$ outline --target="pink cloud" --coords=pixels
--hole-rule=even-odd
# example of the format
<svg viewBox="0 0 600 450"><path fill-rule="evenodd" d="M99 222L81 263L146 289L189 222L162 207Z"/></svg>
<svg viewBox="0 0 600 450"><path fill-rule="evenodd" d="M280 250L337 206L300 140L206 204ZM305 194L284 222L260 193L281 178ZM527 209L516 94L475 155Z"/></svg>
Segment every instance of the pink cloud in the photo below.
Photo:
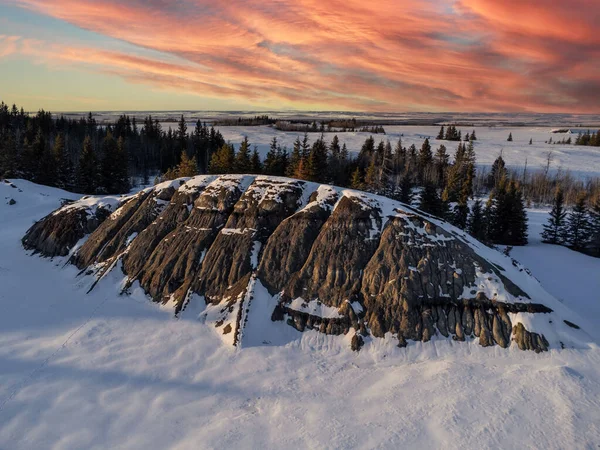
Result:
<svg viewBox="0 0 600 450"><path fill-rule="evenodd" d="M326 109L398 110L476 110L495 111L514 110L596 112L600 91L600 36L594 28L600 18L600 4L591 0L576 0L557 5L544 0L521 1L469 0L433 2L429 0L384 0L373 2L354 0L276 0L268 2L256 0L182 0L175 4L162 0L132 0L126 3L110 0L11 0L14 4L138 46L162 52L166 57L145 57L107 50L55 45L55 52L61 60L124 77L131 82L249 101L258 105L286 106L305 105ZM50 61L47 56L30 52L30 57ZM4 43L0 38L0 57Z"/></svg>

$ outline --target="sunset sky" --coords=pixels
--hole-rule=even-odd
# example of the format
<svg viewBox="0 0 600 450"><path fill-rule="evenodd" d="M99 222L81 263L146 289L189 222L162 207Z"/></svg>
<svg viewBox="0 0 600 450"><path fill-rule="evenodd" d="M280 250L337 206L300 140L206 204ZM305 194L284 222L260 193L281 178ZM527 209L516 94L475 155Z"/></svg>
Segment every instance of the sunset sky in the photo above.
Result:
<svg viewBox="0 0 600 450"><path fill-rule="evenodd" d="M0 0L0 99L33 110L43 108L58 111L120 110L256 110L447 111L518 111L600 113L600 0L279 0Z"/></svg>

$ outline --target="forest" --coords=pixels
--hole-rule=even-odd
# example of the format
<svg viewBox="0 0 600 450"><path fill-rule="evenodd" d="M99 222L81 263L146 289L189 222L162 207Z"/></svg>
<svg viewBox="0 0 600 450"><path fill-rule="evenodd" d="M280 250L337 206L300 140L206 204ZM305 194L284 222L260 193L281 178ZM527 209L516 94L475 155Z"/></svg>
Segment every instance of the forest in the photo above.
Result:
<svg viewBox="0 0 600 450"><path fill-rule="evenodd" d="M437 139L456 146L452 155L444 142L434 149L427 138L420 147L403 145L401 138L393 144L388 140L376 140L371 134L359 149L349 150L335 135L328 143L322 134L311 140L307 131L296 139L291 149L283 148L274 136L264 161L246 137L238 146L225 141L218 129L198 121L190 131L182 115L175 130L163 130L158 120L148 116L140 123L124 114L113 124L98 125L92 114L80 119L54 118L51 113L42 110L32 116L20 109L0 103L0 177L24 179L85 194L120 194L130 191L133 179L142 184L205 173L219 174L246 173L284 176L364 190L393 198L449 221L484 242L492 244L523 245L527 243L527 216L524 208L532 204L556 204L559 191L563 208L573 207L571 214L583 211L585 233L573 239L567 230L567 219L559 224L560 231L549 241L564 244L592 254L600 253L593 243L600 233L600 221L597 217L600 206L600 184L597 180L581 181L561 172L551 174L549 170L509 170L500 154L489 170L477 168L475 149L476 131L464 134L454 126L442 127ZM269 117L258 116L249 120L255 124L269 122ZM373 135L384 130L372 129Z"/></svg>

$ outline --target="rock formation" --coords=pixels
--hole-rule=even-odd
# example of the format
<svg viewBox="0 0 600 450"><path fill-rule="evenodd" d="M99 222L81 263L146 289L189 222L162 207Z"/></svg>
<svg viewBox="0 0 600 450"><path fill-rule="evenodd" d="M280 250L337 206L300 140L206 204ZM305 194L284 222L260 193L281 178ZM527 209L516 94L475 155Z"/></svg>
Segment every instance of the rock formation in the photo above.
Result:
<svg viewBox="0 0 600 450"><path fill-rule="evenodd" d="M523 350L546 351L550 346L547 337L528 327L542 316L551 316L554 310L546 305L549 297L532 277L501 254L484 246L455 228L392 200L355 191L284 178L240 175L224 175L175 180L107 203L97 198L88 198L66 205L34 225L23 239L23 245L47 257L65 256L80 269L99 278L118 263L127 277L127 287L137 282L154 301L172 304L176 315L185 308L192 294L200 295L215 318L215 326L239 344L253 302L255 285L259 282L279 301L269 313L273 321L285 321L299 331L311 330L336 335L352 333L351 347L359 351L368 336L379 338L394 336L401 347L411 342L447 338L457 341L476 340L483 346L517 347Z"/></svg>

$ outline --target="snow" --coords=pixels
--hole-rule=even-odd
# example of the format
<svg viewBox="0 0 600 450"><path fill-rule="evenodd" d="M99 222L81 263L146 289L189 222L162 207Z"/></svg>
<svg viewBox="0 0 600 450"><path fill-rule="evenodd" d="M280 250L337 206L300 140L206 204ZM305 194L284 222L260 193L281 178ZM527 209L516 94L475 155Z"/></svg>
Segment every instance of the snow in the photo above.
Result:
<svg viewBox="0 0 600 450"><path fill-rule="evenodd" d="M149 448L433 448L595 448L600 440L600 350L595 343L572 349L554 348L543 354L496 347L482 348L474 341L462 343L436 337L429 343L412 342L403 350L389 334L385 339L367 338L359 354L349 351L350 336L327 336L314 331L300 333L283 322L272 323L269 316L277 300L256 280L240 347L230 346L234 334L221 334L228 321L216 328L223 306L206 306L203 298L192 294L189 304L176 320L172 310L151 303L136 283L127 296L119 294L124 275L117 268L107 274L91 293L85 294L93 277L82 275L63 258L47 259L29 256L19 243L28 226L60 206L61 198L77 200L80 196L14 179L17 189L0 182L0 199L15 198L16 205L0 204L0 449ZM535 240L532 225L530 246L514 249L511 255L530 268L546 289L563 302L555 301L537 282L514 266L509 258L479 245L452 228L453 236L471 243L531 295L595 334L599 324L598 261L563 248L544 245ZM529 216L541 222L544 212L533 211ZM521 314L514 319L527 323L531 315ZM532 328L558 329L537 322Z"/></svg>
<svg viewBox="0 0 600 450"><path fill-rule="evenodd" d="M338 308L328 306L316 300L307 301L301 297L298 297L290 303L286 305L289 309L300 312L306 313L310 315L322 318L338 318L345 317L339 313Z"/></svg>
<svg viewBox="0 0 600 450"><path fill-rule="evenodd" d="M570 170L573 175L583 178L600 175L600 160L597 148L562 144L545 144L550 139L559 140L568 135L552 133L554 126L512 126L457 126L465 133L475 130L477 137L475 148L478 166L490 168L493 162L501 152L509 168L523 168L527 162L528 170L539 170L546 165L548 152L552 152L551 171ZM294 142L299 135L302 140L303 133L279 131L266 125L255 127L219 127L225 139L238 147L246 135L252 146L256 145L262 158L266 156L273 137L277 138L279 144L291 151ZM382 140L390 140L393 146L401 138L404 146L408 147L413 144L419 149L425 138L429 138L434 149L443 143L452 156L459 142L445 141L435 139L441 126L407 126L384 126L386 134L373 135L376 143ZM361 132L324 132L324 137L327 143L337 134L340 140L340 145L346 144L351 153L357 154L364 142L372 134ZM594 127L572 128L578 133L596 129ZM320 137L322 133L309 133L311 143ZM513 136L513 142L506 141L510 132ZM534 143L528 145L531 138Z"/></svg>

